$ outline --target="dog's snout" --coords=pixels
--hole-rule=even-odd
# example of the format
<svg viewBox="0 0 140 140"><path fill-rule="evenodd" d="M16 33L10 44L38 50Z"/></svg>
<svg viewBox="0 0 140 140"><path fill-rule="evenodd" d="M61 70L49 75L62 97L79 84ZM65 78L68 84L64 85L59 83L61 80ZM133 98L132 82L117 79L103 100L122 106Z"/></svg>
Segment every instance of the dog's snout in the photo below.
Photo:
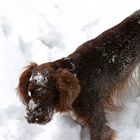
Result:
<svg viewBox="0 0 140 140"><path fill-rule="evenodd" d="M27 119L28 123L38 123L40 116L38 116L34 114L32 115L29 116L28 114L26 117L26 121Z"/></svg>
<svg viewBox="0 0 140 140"><path fill-rule="evenodd" d="M41 124L45 124L50 121L51 117L50 119L47 115L38 113L36 112L28 112L30 111L27 112L25 117L28 123L34 123Z"/></svg>

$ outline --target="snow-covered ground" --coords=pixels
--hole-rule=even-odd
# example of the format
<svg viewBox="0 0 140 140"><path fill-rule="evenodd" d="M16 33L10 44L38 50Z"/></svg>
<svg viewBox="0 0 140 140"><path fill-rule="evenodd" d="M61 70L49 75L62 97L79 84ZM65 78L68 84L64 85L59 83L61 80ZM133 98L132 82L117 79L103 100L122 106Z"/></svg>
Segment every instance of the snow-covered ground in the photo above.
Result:
<svg viewBox="0 0 140 140"><path fill-rule="evenodd" d="M0 140L89 140L89 136L87 130L84 130L80 125L75 122L66 114L56 114L51 122L44 126L29 124L24 120L24 107L20 102L16 94L16 88L19 75L23 67L28 64L28 62L34 61L40 64L44 62L51 61L64 57L71 53L82 43L100 34L100 33L116 24L135 11L140 8L140 0L0 0ZM130 139L126 137L126 139L120 137L120 140L140 140L140 129L136 130L129 128L124 133L120 131L120 134L131 135Z"/></svg>

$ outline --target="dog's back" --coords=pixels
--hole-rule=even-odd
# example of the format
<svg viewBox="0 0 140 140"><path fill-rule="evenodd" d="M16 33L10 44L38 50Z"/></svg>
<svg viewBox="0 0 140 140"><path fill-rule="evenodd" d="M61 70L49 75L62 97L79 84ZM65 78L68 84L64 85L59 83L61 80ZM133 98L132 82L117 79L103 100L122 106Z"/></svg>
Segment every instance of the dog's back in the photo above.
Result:
<svg viewBox="0 0 140 140"><path fill-rule="evenodd" d="M105 114L112 112L121 111L125 108L127 103L129 103L125 99L127 96L133 100L135 98L132 98L140 95L138 89L139 89L139 85L134 76L137 72L137 78L139 81L139 70L138 71L136 69L139 69L139 65L140 61L140 11L137 11L122 22L116 26L106 31L94 39L87 42L83 44L72 54L69 57L74 64L75 64L76 74L80 82L81 88L81 92L79 96L73 104L74 111L78 117L80 121L88 123L90 127L93 127L93 122L95 123L91 133L91 137L98 139L101 135L101 131L109 131L108 127L104 127L105 122L106 124ZM137 93L131 89L136 87Z"/></svg>

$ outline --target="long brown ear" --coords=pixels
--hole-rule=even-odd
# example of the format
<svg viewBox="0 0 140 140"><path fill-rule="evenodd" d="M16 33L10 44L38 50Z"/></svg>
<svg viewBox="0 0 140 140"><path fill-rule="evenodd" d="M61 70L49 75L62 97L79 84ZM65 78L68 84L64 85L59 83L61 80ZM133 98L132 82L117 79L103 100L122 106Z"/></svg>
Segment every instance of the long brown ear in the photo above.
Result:
<svg viewBox="0 0 140 140"><path fill-rule="evenodd" d="M33 69L38 65L36 63L32 63L24 68L27 68L25 70L21 75L19 79L19 83L17 88L17 92L20 98L23 103L23 104L27 104L28 100L29 102L28 90L29 80L31 76L32 69Z"/></svg>
<svg viewBox="0 0 140 140"><path fill-rule="evenodd" d="M80 92L80 88L79 81L72 73L65 69L60 68L57 70L56 77L56 82L57 88L60 93L60 100L58 105L56 109L56 111L63 112L69 110L67 109L72 107L71 106L74 101L78 96Z"/></svg>

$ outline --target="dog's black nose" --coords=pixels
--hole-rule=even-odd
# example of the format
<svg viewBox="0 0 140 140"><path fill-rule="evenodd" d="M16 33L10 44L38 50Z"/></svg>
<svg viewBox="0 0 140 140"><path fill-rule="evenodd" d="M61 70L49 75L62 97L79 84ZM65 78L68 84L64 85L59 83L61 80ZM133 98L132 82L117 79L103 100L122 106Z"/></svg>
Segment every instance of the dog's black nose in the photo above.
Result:
<svg viewBox="0 0 140 140"><path fill-rule="evenodd" d="M28 123L37 123L37 122L39 118L39 116L34 113L28 112L27 113L25 117Z"/></svg>
<svg viewBox="0 0 140 140"><path fill-rule="evenodd" d="M42 115L38 115L35 113L27 112L27 115L25 117L28 123L34 123L43 125L47 123L52 119L43 114Z"/></svg>

